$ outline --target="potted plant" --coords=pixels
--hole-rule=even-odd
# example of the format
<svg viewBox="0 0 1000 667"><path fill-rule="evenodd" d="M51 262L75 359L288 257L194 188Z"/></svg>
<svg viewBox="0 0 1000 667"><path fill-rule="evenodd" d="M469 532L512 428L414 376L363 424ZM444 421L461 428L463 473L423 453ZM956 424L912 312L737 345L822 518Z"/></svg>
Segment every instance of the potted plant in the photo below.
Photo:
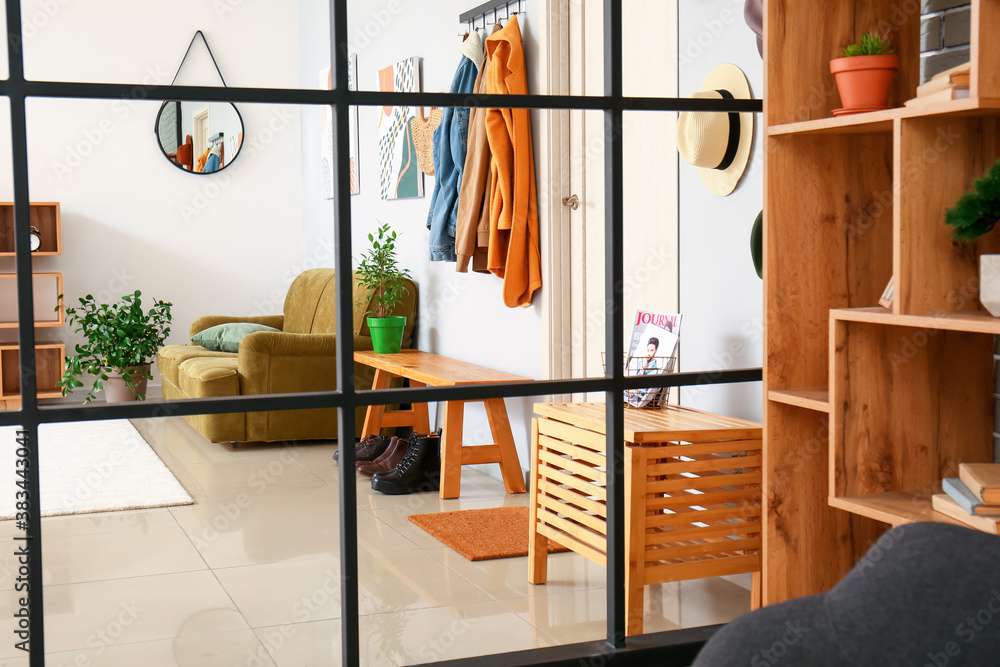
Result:
<svg viewBox="0 0 1000 667"><path fill-rule="evenodd" d="M894 74L898 67L898 56L895 55L888 36L875 32L865 32L857 43L843 48L842 57L831 60L830 65L831 71L835 76L843 107L833 113L857 113L887 108Z"/></svg>
<svg viewBox="0 0 1000 667"><path fill-rule="evenodd" d="M954 228L952 238L958 241L970 242L991 231L1000 219L1000 159L982 177L974 181L973 188L962 195L953 207L947 208L944 223ZM980 302L994 317L1000 317L1000 254L982 254L980 258Z"/></svg>
<svg viewBox="0 0 1000 667"><path fill-rule="evenodd" d="M64 308L67 323L79 325L75 332L84 334L88 342L76 345L75 354L66 357L66 363L62 380L58 384L65 396L75 389L83 386L82 378L85 373L94 376L93 384L83 402L88 403L96 398L96 393L103 388L108 402L120 402L145 399L147 379L151 379L150 363L170 332L171 303L157 300L147 312L142 309L141 292L137 290L132 294L123 296L117 303L99 305L92 294L79 299L79 307L64 307L61 294L56 309Z"/></svg>
<svg viewBox="0 0 1000 667"><path fill-rule="evenodd" d="M400 303L407 291L405 279L410 278L409 270L398 267L395 243L397 236L388 224L382 224L374 234L367 235L372 248L361 255L361 260L357 268L358 283L372 293L369 303L374 306L366 312L368 325L372 336L373 350L377 353L395 353L400 351L406 320L405 316L395 316L391 314ZM364 302L355 302L356 309L363 307Z"/></svg>

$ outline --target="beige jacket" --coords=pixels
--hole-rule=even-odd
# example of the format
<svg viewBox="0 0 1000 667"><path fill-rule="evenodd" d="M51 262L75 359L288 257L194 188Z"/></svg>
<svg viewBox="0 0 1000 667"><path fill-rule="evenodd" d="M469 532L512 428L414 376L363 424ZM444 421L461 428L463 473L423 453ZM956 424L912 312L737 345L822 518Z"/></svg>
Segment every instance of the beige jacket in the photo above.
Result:
<svg viewBox="0 0 1000 667"><path fill-rule="evenodd" d="M492 189L492 183L490 166L491 158L485 123L486 108L474 108L470 111L467 153L460 190L455 234L456 268L458 272L468 272L471 263L472 271L489 273L487 266L487 255L490 233L490 218L489 195ZM486 94L489 60L487 56L481 63L473 91L474 95ZM501 27L497 24L493 26L494 34Z"/></svg>

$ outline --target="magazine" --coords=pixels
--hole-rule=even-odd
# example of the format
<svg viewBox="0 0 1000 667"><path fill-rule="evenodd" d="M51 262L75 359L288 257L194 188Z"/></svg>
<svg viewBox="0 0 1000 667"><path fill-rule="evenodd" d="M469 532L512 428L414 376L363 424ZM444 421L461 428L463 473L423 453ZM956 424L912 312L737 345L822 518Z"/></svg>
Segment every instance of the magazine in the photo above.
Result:
<svg viewBox="0 0 1000 667"><path fill-rule="evenodd" d="M641 310L637 310L633 319L631 334L628 342L625 366L625 376L661 374L676 371L675 365L681 320L681 314L664 314ZM628 390L625 397L628 404L634 407L643 407L649 405L658 394L661 388L655 388Z"/></svg>

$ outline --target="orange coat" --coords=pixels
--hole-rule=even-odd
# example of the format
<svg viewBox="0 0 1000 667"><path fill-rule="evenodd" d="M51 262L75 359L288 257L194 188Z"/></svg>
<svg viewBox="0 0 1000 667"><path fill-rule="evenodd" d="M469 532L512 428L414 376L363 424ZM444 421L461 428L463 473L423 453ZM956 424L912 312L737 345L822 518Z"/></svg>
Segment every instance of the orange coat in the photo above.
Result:
<svg viewBox="0 0 1000 667"><path fill-rule="evenodd" d="M535 171L530 115L527 109L488 109L486 116L486 128L491 156L490 238L488 254L488 269L504 280L502 293L505 305L512 307L525 306L531 303L533 293L541 287L540 259ZM522 37L516 15L503 29L490 36L486 41L489 64L487 75L487 93L492 94L528 94Z"/></svg>

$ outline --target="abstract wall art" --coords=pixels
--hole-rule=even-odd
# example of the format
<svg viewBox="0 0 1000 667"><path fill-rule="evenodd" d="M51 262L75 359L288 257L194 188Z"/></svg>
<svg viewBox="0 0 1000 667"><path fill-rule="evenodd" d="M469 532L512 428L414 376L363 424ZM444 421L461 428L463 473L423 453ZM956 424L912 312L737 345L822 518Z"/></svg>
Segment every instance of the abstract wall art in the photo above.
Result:
<svg viewBox="0 0 1000 667"><path fill-rule="evenodd" d="M410 121L416 114L416 109L408 106L380 107L378 121L378 137L380 184L380 195L383 200L414 198L423 197L423 175L418 165ZM379 90L385 92L420 92L419 72L420 58L411 57L378 71Z"/></svg>

